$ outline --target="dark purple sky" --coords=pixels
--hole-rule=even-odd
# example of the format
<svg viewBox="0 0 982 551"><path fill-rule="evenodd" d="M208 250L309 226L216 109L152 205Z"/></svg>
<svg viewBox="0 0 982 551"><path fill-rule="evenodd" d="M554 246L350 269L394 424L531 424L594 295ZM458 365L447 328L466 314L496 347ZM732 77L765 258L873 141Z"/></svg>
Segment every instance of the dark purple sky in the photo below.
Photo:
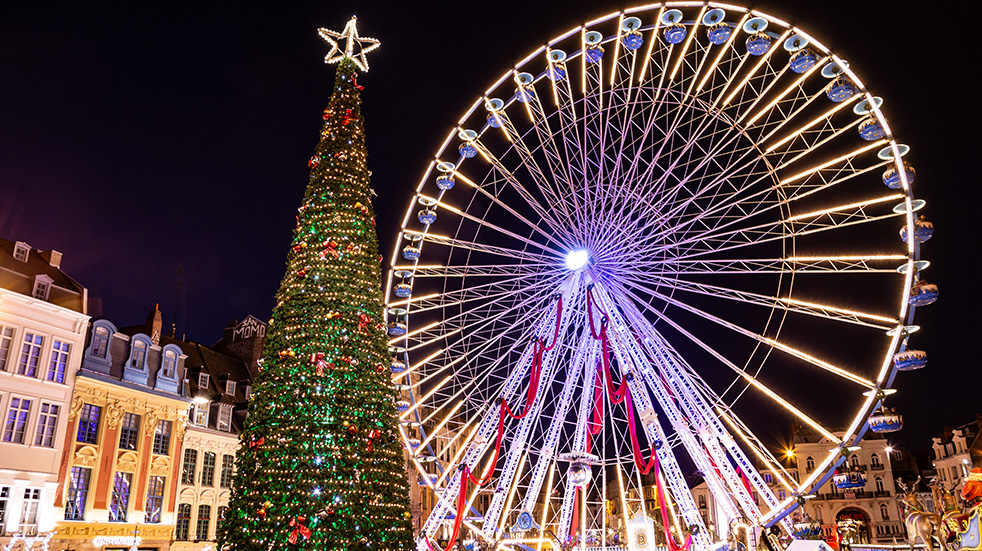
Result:
<svg viewBox="0 0 982 551"><path fill-rule="evenodd" d="M624 2L576 1L495 3L339 1L269 4L261 8L229 3L160 4L126 3L115 9L81 3L9 3L0 10L0 236L64 252L64 269L89 289L93 314L123 326L141 322L154 303L160 303L168 325L174 315L178 267L184 270L184 287L177 312L178 333L205 343L216 341L228 320L252 314L266 320L281 276L295 216L307 182L307 161L315 145L334 72L322 62L328 46L315 34L318 26L340 30L354 12L362 34L382 39L382 48L370 56L371 71L360 79L365 113L382 251L388 257L402 217L425 165L460 114L498 75L543 42L573 26L624 7ZM979 17L950 3L935 8L891 2L838 3L768 1L752 6L802 26L849 61L871 90L886 99L885 111L896 134L913 148L909 158L918 168L917 195L929 201L925 213L937 224L938 234L923 250L933 264L927 276L941 285L941 301L917 312L924 329L916 344L931 354L931 369L904 376L899 404L908 410L910 444L919 446L941 425L968 422L979 409L978 391L962 381L976 379L980 303L978 287L979 119L972 79L978 51L969 25Z"/></svg>

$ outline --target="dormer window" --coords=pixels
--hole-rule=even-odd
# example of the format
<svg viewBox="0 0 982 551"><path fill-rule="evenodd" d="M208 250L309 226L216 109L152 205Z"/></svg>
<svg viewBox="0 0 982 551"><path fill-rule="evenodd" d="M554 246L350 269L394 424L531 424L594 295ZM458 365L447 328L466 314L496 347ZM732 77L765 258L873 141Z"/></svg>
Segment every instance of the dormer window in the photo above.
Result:
<svg viewBox="0 0 982 551"><path fill-rule="evenodd" d="M251 385L246 385L244 388L244 395L246 400L250 400L252 397L252 389Z"/></svg>
<svg viewBox="0 0 982 551"><path fill-rule="evenodd" d="M102 326L98 326L94 328L91 347L91 354L100 357L105 358L108 350L110 335L110 330Z"/></svg>
<svg viewBox="0 0 982 551"><path fill-rule="evenodd" d="M236 387L236 382L234 381L228 380L225 384L225 394L232 395L236 394L235 393Z"/></svg>
<svg viewBox="0 0 982 551"><path fill-rule="evenodd" d="M209 374L205 373L200 373L198 377L198 389L207 389L209 382L209 378L210 380Z"/></svg>
<svg viewBox="0 0 982 551"><path fill-rule="evenodd" d="M207 427L209 409L207 403L194 403L191 408L191 421L195 426Z"/></svg>
<svg viewBox="0 0 982 551"><path fill-rule="evenodd" d="M232 407L230 404L220 404L219 409L219 417L216 426L218 430L227 432L231 431Z"/></svg>
<svg viewBox="0 0 982 551"><path fill-rule="evenodd" d="M177 353L171 350L166 350L163 355L161 371L162 376L170 379L174 378L178 359Z"/></svg>
<svg viewBox="0 0 982 551"><path fill-rule="evenodd" d="M129 367L133 369L138 369L142 370L146 360L147 350L147 344L141 340L134 340L129 363Z"/></svg>
<svg viewBox="0 0 982 551"><path fill-rule="evenodd" d="M27 262L29 253L31 248L27 243L23 242L16 242L14 250L14 258L22 262Z"/></svg>
<svg viewBox="0 0 982 551"><path fill-rule="evenodd" d="M41 275L35 276L34 288L33 286L32 296L40 300L47 300L53 280L46 275Z"/></svg>
<svg viewBox="0 0 982 551"><path fill-rule="evenodd" d="M149 377L148 361L148 354L151 344L149 337L141 333L133 336L130 342L130 355L126 362L123 375L124 380L142 385L147 385Z"/></svg>

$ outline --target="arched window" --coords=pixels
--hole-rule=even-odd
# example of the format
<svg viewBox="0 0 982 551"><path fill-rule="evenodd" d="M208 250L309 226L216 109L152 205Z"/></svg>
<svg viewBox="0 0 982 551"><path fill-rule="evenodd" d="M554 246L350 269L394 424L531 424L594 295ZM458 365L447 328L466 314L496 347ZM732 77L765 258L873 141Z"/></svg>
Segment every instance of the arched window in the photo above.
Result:
<svg viewBox="0 0 982 551"><path fill-rule="evenodd" d="M880 460L877 454L876 455L875 453L871 455L870 461L870 465L874 468L880 467L881 465Z"/></svg>
<svg viewBox="0 0 982 551"><path fill-rule="evenodd" d="M84 354L83 361L83 367L89 370L108 374L112 360L112 342L113 336L116 332L116 327L110 322L106 320L98 320L93 322L90 343Z"/></svg>
<svg viewBox="0 0 982 551"><path fill-rule="evenodd" d="M706 496L701 494L698 497L698 504L699 508L705 508L706 506Z"/></svg>
<svg viewBox="0 0 982 551"><path fill-rule="evenodd" d="M815 520L820 523L823 523L822 509L820 506L816 506L814 510Z"/></svg>
<svg viewBox="0 0 982 551"><path fill-rule="evenodd" d="M850 461L852 467L854 468L858 468L860 464L859 456L855 454L851 456Z"/></svg>
<svg viewBox="0 0 982 551"><path fill-rule="evenodd" d="M91 354L104 358L105 358L108 351L109 340L111 336L108 329L104 326L98 326L94 328L91 349Z"/></svg>
<svg viewBox="0 0 982 551"><path fill-rule="evenodd" d="M881 519L885 521L889 521L889 509L887 504L883 502L880 506L880 511Z"/></svg>
<svg viewBox="0 0 982 551"><path fill-rule="evenodd" d="M173 344L168 344L162 350L160 368L157 372L155 387L157 389L177 393L179 389L178 378L179 360L182 354L182 350L177 346Z"/></svg>
<svg viewBox="0 0 982 551"><path fill-rule="evenodd" d="M813 458L814 457L808 456L806 460L806 469L809 473L815 469L815 462Z"/></svg>
<svg viewBox="0 0 982 551"><path fill-rule="evenodd" d="M875 480L875 490L878 492L884 492L884 486L883 481L881 477L876 477Z"/></svg>

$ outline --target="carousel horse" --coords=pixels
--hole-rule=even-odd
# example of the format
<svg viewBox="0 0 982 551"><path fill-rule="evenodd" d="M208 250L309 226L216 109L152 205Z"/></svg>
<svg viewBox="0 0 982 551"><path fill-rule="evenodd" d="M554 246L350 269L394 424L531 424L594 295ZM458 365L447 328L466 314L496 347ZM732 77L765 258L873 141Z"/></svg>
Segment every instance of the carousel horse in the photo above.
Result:
<svg viewBox="0 0 982 551"><path fill-rule="evenodd" d="M914 551L914 546L918 537L922 540L927 551L934 551L933 537L938 537L940 542L941 535L940 533L941 519L937 514L928 512L918 499L915 493L922 477L918 476L916 480L909 488L898 478L897 485L903 493L901 500L901 507L905 512L905 524L910 545L910 551Z"/></svg>

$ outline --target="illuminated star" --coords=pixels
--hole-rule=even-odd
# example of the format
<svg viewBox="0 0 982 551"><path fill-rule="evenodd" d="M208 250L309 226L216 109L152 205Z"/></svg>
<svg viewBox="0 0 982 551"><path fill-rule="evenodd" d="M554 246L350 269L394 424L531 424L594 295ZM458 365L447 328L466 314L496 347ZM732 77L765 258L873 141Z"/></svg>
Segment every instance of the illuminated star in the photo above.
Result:
<svg viewBox="0 0 982 551"><path fill-rule="evenodd" d="M353 16L340 33L324 28L318 29L319 35L331 45L332 49L325 58L326 63L336 63L345 58L350 58L362 72L368 72L368 66L366 54L379 47L380 41L376 39L359 36L356 25L357 18ZM357 54L354 53L356 42L359 50ZM344 48L339 44L344 41Z"/></svg>

